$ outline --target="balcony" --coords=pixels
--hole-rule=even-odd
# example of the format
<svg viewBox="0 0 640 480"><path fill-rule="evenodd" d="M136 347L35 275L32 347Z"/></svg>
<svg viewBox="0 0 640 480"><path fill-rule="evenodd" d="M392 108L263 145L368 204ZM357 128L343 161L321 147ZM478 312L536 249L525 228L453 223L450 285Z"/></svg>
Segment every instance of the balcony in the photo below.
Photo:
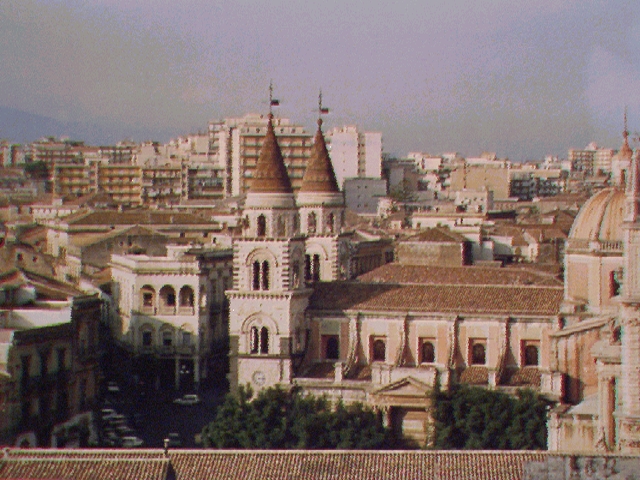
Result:
<svg viewBox="0 0 640 480"><path fill-rule="evenodd" d="M164 345L157 347L157 351L158 355L163 356L171 356L175 354L176 350L174 346L172 345Z"/></svg>
<svg viewBox="0 0 640 480"><path fill-rule="evenodd" d="M177 347L176 348L176 353L180 355L194 356L195 352L195 345L182 345Z"/></svg>
<svg viewBox="0 0 640 480"><path fill-rule="evenodd" d="M195 313L195 307L191 306L181 306L179 307L178 308L178 315L194 315Z"/></svg>
<svg viewBox="0 0 640 480"><path fill-rule="evenodd" d="M160 306L157 311L157 314L162 315L175 315L176 313L176 307L174 306Z"/></svg>

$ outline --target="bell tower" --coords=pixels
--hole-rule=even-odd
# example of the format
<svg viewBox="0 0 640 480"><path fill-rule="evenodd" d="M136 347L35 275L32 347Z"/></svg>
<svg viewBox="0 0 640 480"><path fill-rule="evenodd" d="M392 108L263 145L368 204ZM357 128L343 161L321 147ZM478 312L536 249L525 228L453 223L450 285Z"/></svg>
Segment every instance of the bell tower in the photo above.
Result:
<svg viewBox="0 0 640 480"><path fill-rule="evenodd" d="M230 367L229 380L233 392L241 385L249 384L254 391L278 384L290 384L296 365L295 359L302 356L305 346L305 334L304 315L311 292L302 281L305 253L305 236L300 233L298 211L291 185L273 127L273 115L269 113L266 134L246 197L243 213L244 229L241 236L234 239L234 288L226 292L229 302Z"/></svg>
<svg viewBox="0 0 640 480"><path fill-rule="evenodd" d="M345 206L343 194L340 192L322 131L322 122L321 115L329 111L322 106L322 96L320 92L319 103L318 128L315 135L312 151L297 197L297 203L300 211L301 231L307 235L304 273L305 282L310 283L317 281L332 281L342 279L347 275L348 250L346 237L342 233L344 224Z"/></svg>

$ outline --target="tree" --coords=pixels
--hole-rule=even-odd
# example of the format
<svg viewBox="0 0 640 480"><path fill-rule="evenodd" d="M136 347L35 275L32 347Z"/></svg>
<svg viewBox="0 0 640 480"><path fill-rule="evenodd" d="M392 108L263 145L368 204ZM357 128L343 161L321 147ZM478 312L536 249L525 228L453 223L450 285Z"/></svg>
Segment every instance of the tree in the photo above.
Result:
<svg viewBox="0 0 640 480"><path fill-rule="evenodd" d="M415 202L418 198L416 193L411 186L409 180L403 179L401 183L390 189L389 193L389 197L399 204L403 205L407 203Z"/></svg>
<svg viewBox="0 0 640 480"><path fill-rule="evenodd" d="M29 178L37 179L41 180L45 180L49 178L49 170L45 162L41 161L24 163L24 169L25 175Z"/></svg>
<svg viewBox="0 0 640 480"><path fill-rule="evenodd" d="M390 430L383 426L381 416L373 410L360 404L345 405L339 402L334 408L326 397L315 397L311 395L303 395L299 387L286 390L279 387L264 389L254 398L251 389L241 387L237 396L228 394L216 413L214 421L203 428L202 437L205 448L316 449L374 449L391 448L396 444Z"/></svg>
<svg viewBox="0 0 640 480"><path fill-rule="evenodd" d="M530 390L519 390L516 397L500 392L492 391L476 387L457 386L446 392L435 390L433 396L433 415L435 423L434 449L546 449L546 417L548 404L541 396Z"/></svg>

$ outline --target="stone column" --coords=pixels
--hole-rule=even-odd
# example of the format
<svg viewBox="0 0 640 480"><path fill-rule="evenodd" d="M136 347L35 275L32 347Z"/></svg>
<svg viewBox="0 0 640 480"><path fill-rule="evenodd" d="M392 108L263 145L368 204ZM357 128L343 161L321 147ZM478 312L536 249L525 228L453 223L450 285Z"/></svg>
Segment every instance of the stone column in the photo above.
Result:
<svg viewBox="0 0 640 480"><path fill-rule="evenodd" d="M595 446L597 450L606 451L611 451L615 441L615 421L614 417L615 401L614 380L611 375L599 371L598 380L598 392L599 404L597 434Z"/></svg>

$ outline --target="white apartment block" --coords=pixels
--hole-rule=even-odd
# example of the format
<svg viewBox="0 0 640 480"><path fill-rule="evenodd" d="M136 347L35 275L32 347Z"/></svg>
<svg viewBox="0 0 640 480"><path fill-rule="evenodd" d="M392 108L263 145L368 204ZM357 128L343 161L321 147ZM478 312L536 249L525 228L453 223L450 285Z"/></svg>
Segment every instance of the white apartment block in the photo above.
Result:
<svg viewBox="0 0 640 480"><path fill-rule="evenodd" d="M443 158L439 156L434 156L427 153L415 152L411 152L407 154L407 158L412 160L416 165L418 169L424 172L429 172L438 171L442 167L443 163Z"/></svg>
<svg viewBox="0 0 640 480"><path fill-rule="evenodd" d="M382 136L381 132L359 132L356 126L344 126L330 130L327 134L327 143L338 184L342 188L345 178L381 178Z"/></svg>

